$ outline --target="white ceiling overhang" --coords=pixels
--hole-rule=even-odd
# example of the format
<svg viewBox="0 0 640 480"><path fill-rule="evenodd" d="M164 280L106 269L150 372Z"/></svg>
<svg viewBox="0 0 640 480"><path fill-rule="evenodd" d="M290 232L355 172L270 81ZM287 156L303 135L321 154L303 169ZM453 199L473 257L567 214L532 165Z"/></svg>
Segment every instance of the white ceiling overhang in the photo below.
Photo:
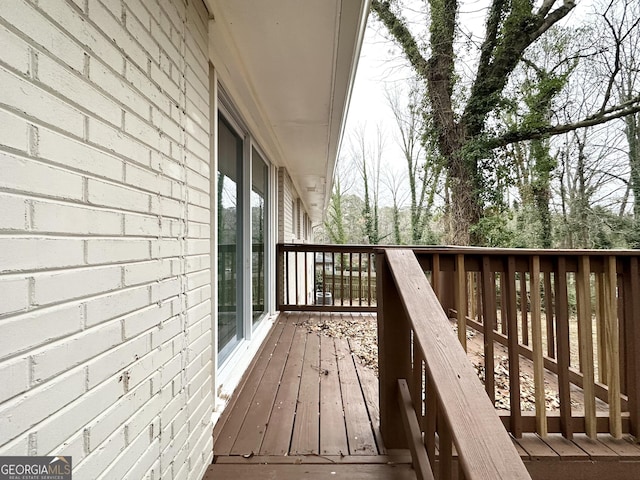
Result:
<svg viewBox="0 0 640 480"><path fill-rule="evenodd" d="M369 8L369 0L207 0L212 19L209 26L209 54L220 82L231 97L240 114L269 159L277 165L286 167L313 221L319 223L328 202L335 164L344 125Z"/></svg>

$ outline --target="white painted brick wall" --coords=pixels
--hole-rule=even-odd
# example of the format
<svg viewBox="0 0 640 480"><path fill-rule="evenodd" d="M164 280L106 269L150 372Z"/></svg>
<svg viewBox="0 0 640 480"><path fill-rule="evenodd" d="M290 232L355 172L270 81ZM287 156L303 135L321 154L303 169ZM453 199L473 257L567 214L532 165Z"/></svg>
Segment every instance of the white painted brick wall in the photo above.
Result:
<svg viewBox="0 0 640 480"><path fill-rule="evenodd" d="M200 480L212 457L210 414L213 406L211 334L209 144L209 109L207 39L208 14L200 0L9 0L0 3L0 226L0 455L73 455L75 479L139 478Z"/></svg>

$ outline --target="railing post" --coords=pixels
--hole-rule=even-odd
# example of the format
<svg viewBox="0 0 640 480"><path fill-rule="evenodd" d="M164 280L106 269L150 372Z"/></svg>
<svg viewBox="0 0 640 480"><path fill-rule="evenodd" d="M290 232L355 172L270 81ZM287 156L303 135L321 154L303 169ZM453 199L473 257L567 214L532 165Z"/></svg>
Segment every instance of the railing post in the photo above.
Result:
<svg viewBox="0 0 640 480"><path fill-rule="evenodd" d="M285 254L283 246L281 244L277 244L276 249L276 310L281 311L285 302Z"/></svg>
<svg viewBox="0 0 640 480"><path fill-rule="evenodd" d="M376 254L377 261L378 349L379 366L380 428L386 448L407 448L407 442L402 426L402 419L397 406L397 380L401 378L411 379L410 348L410 335L407 318L398 291L387 263L384 250L378 250Z"/></svg>
<svg viewBox="0 0 640 480"><path fill-rule="evenodd" d="M636 437L640 435L640 270L638 257L630 257L625 263L623 286L624 286L624 314L626 370L627 379L626 383L630 416L630 433Z"/></svg>

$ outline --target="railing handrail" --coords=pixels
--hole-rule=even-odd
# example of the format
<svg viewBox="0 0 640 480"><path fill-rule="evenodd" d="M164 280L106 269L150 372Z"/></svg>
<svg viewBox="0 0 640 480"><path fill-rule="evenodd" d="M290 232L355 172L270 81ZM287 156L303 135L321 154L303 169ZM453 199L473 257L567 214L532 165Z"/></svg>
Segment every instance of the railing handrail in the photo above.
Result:
<svg viewBox="0 0 640 480"><path fill-rule="evenodd" d="M438 404L450 429L466 479L471 480L488 479L527 479L531 478L492 404L486 395L484 389L451 327L448 319L412 250L404 249L384 249L384 259L393 279L387 279L381 291L390 286L396 290L410 327L413 332L414 348L418 345L439 400ZM384 322L384 297L377 302L382 305L378 322ZM391 355L395 353L387 351L382 354ZM381 357L381 364L388 360ZM389 325L383 328L393 328Z"/></svg>
<svg viewBox="0 0 640 480"><path fill-rule="evenodd" d="M337 253L341 248L347 251L375 251L395 249L406 250L412 250L416 255L421 253L470 254L478 255L487 254L491 255L540 256L583 256L587 255L596 256L639 256L639 250L629 249L543 249L521 248L487 247L444 245L406 245L340 244L296 243L279 243L278 246L291 251L305 251L312 252L333 251Z"/></svg>

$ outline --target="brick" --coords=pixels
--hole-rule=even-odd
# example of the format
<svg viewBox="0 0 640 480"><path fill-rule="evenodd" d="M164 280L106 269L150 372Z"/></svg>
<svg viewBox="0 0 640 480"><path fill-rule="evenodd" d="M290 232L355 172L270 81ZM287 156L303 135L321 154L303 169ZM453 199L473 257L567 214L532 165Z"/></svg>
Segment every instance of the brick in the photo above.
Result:
<svg viewBox="0 0 640 480"><path fill-rule="evenodd" d="M209 123L208 118L197 118L185 117L185 126L186 132L192 136L199 141L202 145L209 146L209 131L210 127ZM205 160L209 160L208 158ZM207 170L208 173L208 167Z"/></svg>
<svg viewBox="0 0 640 480"><path fill-rule="evenodd" d="M24 198L15 196L8 194L4 194L0 193L0 230L26 230L26 204Z"/></svg>
<svg viewBox="0 0 640 480"><path fill-rule="evenodd" d="M22 118L0 109L0 125L2 125L2 129L0 129L0 142L1 148L5 149L7 147L19 150L26 152L28 148L28 126L26 121ZM1 35L0 37L0 43L2 40Z"/></svg>
<svg viewBox="0 0 640 480"><path fill-rule="evenodd" d="M3 61L23 74L27 74L29 70L30 60L30 54L28 44L26 43L4 27L5 26L0 25L0 45L3 45L2 58Z"/></svg>
<svg viewBox="0 0 640 480"><path fill-rule="evenodd" d="M207 225L211 222L211 213L208 208L204 208L200 206L190 204L187 208L188 210L187 218L191 221L200 222Z"/></svg>
<svg viewBox="0 0 640 480"><path fill-rule="evenodd" d="M132 365L138 358L142 357L150 352L150 344L148 336L140 336L108 351L96 357L88 362L88 387L91 389L104 382L111 382L112 377L119 378L120 372L124 369ZM119 391L122 392L122 386L118 385Z"/></svg>
<svg viewBox="0 0 640 480"><path fill-rule="evenodd" d="M83 50L69 37L52 25L43 15L38 12L25 0L0 1L0 17L4 18L6 22L22 32L43 48L51 52L71 67L78 71L82 71L84 60ZM5 89L6 84L0 81Z"/></svg>
<svg viewBox="0 0 640 480"><path fill-rule="evenodd" d="M116 212L72 205L46 202L33 201L33 225L32 230L36 232L65 233L91 235L117 235L122 234L122 215Z"/></svg>
<svg viewBox="0 0 640 480"><path fill-rule="evenodd" d="M122 69L122 54L112 43L111 39L107 37L93 25L89 22L71 5L66 2L39 2L38 7L55 20L60 25L78 42L91 50L95 55L95 57L108 64L113 68L118 69ZM83 65L79 66L75 70L82 71ZM84 9L84 0L79 0L83 5L80 9Z"/></svg>
<svg viewBox="0 0 640 480"><path fill-rule="evenodd" d="M161 217L144 215L128 214L124 216L125 222L125 235L136 236L145 236L156 237L160 236L162 232L161 225Z"/></svg>
<svg viewBox="0 0 640 480"><path fill-rule="evenodd" d="M145 98L138 92L134 90L129 82L125 81L123 77L98 61L92 58L89 74L90 80L113 97L126 109L135 113L144 118L149 115L149 105ZM122 62L120 56L118 61Z"/></svg>
<svg viewBox="0 0 640 480"><path fill-rule="evenodd" d="M98 264L120 262L146 260L150 258L149 241L145 240L129 239L122 239L104 240L92 239L87 241L87 262L90 264Z"/></svg>
<svg viewBox="0 0 640 480"><path fill-rule="evenodd" d="M171 274L171 263L167 260L153 260L155 261L134 264L125 266L124 278L125 286L137 285L151 282L169 277Z"/></svg>
<svg viewBox="0 0 640 480"><path fill-rule="evenodd" d="M181 90L179 85L164 71L157 64L152 64L150 71L152 81L159 85L162 92L169 96L174 103L181 103Z"/></svg>
<svg viewBox="0 0 640 480"><path fill-rule="evenodd" d="M39 129L38 140L39 156L45 159L94 175L116 180L122 180L123 164L122 160L114 156L101 151L85 143L80 142L47 129Z"/></svg>
<svg viewBox="0 0 640 480"><path fill-rule="evenodd" d="M158 194L166 195L170 195L171 191L171 185L170 181L151 170L131 164L126 164L125 173L125 182L132 185L136 186L137 188Z"/></svg>
<svg viewBox="0 0 640 480"><path fill-rule="evenodd" d="M162 346L155 349L132 365L128 370L130 376L129 385L134 386L144 383L150 377L157 377L157 381L153 386L152 395L155 391L159 391L160 379L158 369L168 361L173 356L171 346L169 345L162 347Z"/></svg>
<svg viewBox="0 0 640 480"><path fill-rule="evenodd" d="M9 318L2 322L2 334L0 338L0 357L16 354L77 332L82 329L82 308L78 305L65 306L43 309Z"/></svg>
<svg viewBox="0 0 640 480"><path fill-rule="evenodd" d="M76 370L60 376L23 396L17 398L0 406L0 445L16 437L25 430L37 424L70 403L85 392L85 376L83 370Z"/></svg>
<svg viewBox="0 0 640 480"><path fill-rule="evenodd" d="M149 195L145 193L122 186L104 182L98 180L88 179L88 201L93 204L123 209L131 211L145 212L149 212Z"/></svg>
<svg viewBox="0 0 640 480"><path fill-rule="evenodd" d="M34 286L33 301L35 305L45 305L49 303L58 302L116 290L121 286L121 266L111 266L103 268L87 268L34 275Z"/></svg>
<svg viewBox="0 0 640 480"><path fill-rule="evenodd" d="M130 161L143 165L149 165L149 149L134 138L124 133L118 129L96 119L89 119L89 141L100 147L109 150L126 158Z"/></svg>
<svg viewBox="0 0 640 480"><path fill-rule="evenodd" d="M5 456L27 456L30 450L29 439L27 435L25 435L5 444L0 447L0 455Z"/></svg>
<svg viewBox="0 0 640 480"><path fill-rule="evenodd" d="M2 387L0 390L0 403L4 402L9 399L29 389L29 359L26 357L13 359L0 363L0 384Z"/></svg>
<svg viewBox="0 0 640 480"><path fill-rule="evenodd" d="M143 286L124 290L120 290L95 298L86 301L86 324L88 328L103 322L134 311L149 305L149 291L147 286Z"/></svg>
<svg viewBox="0 0 640 480"><path fill-rule="evenodd" d="M165 154L170 153L170 141L156 128L145 120L142 120L133 115L127 115L125 118L125 131L130 135L139 141Z"/></svg>
<svg viewBox="0 0 640 480"><path fill-rule="evenodd" d="M152 117L152 124L157 128L165 135L172 139L174 141L179 143L183 141L182 139L184 130L183 127L172 118L160 110L154 110Z"/></svg>
<svg viewBox="0 0 640 480"><path fill-rule="evenodd" d="M130 34L141 46L144 51L153 61L158 62L159 60L159 46L157 40L152 37L149 31L149 24L145 27L129 10L126 18L125 27Z"/></svg>
<svg viewBox="0 0 640 480"><path fill-rule="evenodd" d="M126 472L124 472L122 477L118 477L114 476L113 478L129 478L133 479L154 478L160 478L160 475L146 475L147 471L155 466L156 464L159 469L159 463L157 460L159 456L159 445L160 443L158 439L154 439L149 445L144 453L141 454L130 467L132 467ZM114 469L111 473L119 476L122 465L118 464L119 468L117 472ZM142 436L146 435L146 433L140 435Z"/></svg>
<svg viewBox="0 0 640 480"><path fill-rule="evenodd" d="M151 332L151 345L153 349L167 342L181 334L182 330L182 320L178 315L164 321L159 326L159 330Z"/></svg>
<svg viewBox="0 0 640 480"><path fill-rule="evenodd" d="M160 214L164 217L179 218L183 218L184 212L184 206L182 202L171 198L163 197L155 197L152 202L152 212Z"/></svg>
<svg viewBox="0 0 640 480"><path fill-rule="evenodd" d="M174 277L155 283L151 285L151 300L153 303L166 300L172 297L179 295L181 292L181 286L180 281L177 277Z"/></svg>
<svg viewBox="0 0 640 480"><path fill-rule="evenodd" d="M192 187L196 188L204 192L210 192L210 182L209 178L202 175L190 169L187 169L187 184Z"/></svg>
<svg viewBox="0 0 640 480"><path fill-rule="evenodd" d="M176 257L181 254L182 246L180 241L176 239L163 239L161 240L156 240L152 241L152 254L153 258L159 258Z"/></svg>
<svg viewBox="0 0 640 480"><path fill-rule="evenodd" d="M151 102L161 110L168 114L171 112L171 101L163 95L160 89L148 77L145 70L142 70L133 64L127 63L125 74L125 78Z"/></svg>
<svg viewBox="0 0 640 480"><path fill-rule="evenodd" d="M18 238L6 238L0 238L0 269L5 272L27 270L34 270L82 265L84 261L83 256L83 241L75 239Z"/></svg>
<svg viewBox="0 0 640 480"><path fill-rule="evenodd" d="M81 176L35 161L28 159L14 157L0 152L0 168L3 172L0 176L0 186L9 189L27 192L33 194L40 194L60 198L81 200L83 195L83 181Z"/></svg>
<svg viewBox="0 0 640 480"><path fill-rule="evenodd" d="M89 7L89 17L108 38L112 39L115 45L120 49L134 62L142 68L146 68L147 60L147 56L143 50L126 30L119 19L114 18L111 12L105 8L100 0L89 0L88 9ZM116 0L116 7L120 2Z"/></svg>
<svg viewBox="0 0 640 480"><path fill-rule="evenodd" d="M44 381L58 374L76 366L120 344L122 340L120 323L118 320L86 330L49 345L32 354L32 366L33 382L38 383Z"/></svg>
<svg viewBox="0 0 640 480"><path fill-rule="evenodd" d="M135 17L146 30L151 31L152 15L154 13L158 16L157 5L154 9L154 5L147 3L147 5L143 4L141 0L128 0L126 3L127 13L127 17L134 15ZM152 14L147 10L151 8ZM156 21L154 16L153 22Z"/></svg>
<svg viewBox="0 0 640 480"><path fill-rule="evenodd" d="M78 478L95 479L99 478L101 474L117 457L126 447L125 433L123 428L119 428L102 443L92 442L93 438L90 438L91 444L91 451L80 464L74 464L73 471L73 476ZM91 435L91 429L84 429ZM119 427L121 424L115 424Z"/></svg>
<svg viewBox="0 0 640 480"><path fill-rule="evenodd" d="M2 292L2 302L0 302L0 315L19 312L27 309L29 305L29 280L26 278L0 278L0 292Z"/></svg>
<svg viewBox="0 0 640 480"><path fill-rule="evenodd" d="M186 249L188 255L198 255L209 254L211 246L210 241L205 239L187 239L186 244L187 242Z"/></svg>
<svg viewBox="0 0 640 480"><path fill-rule="evenodd" d="M154 327L156 327L163 321L170 317L170 304L165 304L161 306L152 305L144 309L124 317L122 321L123 323L123 330L125 338L128 339L132 338Z"/></svg>
<svg viewBox="0 0 640 480"><path fill-rule="evenodd" d="M45 55L40 55L38 63L38 78L43 82L62 96L79 105L90 112L94 115L116 126L120 126L122 113L120 106L104 96L100 91L87 82L86 77L82 77L76 72L71 71Z"/></svg>
<svg viewBox="0 0 640 480"><path fill-rule="evenodd" d="M122 388L115 380L104 384L99 387L89 391L69 405L37 426L37 442L38 454L43 455L56 450L62 444L66 445L69 441L75 437L76 432L81 432L88 423L108 409L122 395ZM74 463L79 462L84 455L73 459Z"/></svg>
<svg viewBox="0 0 640 480"><path fill-rule="evenodd" d="M80 111L70 106L60 99L36 86L26 79L15 75L2 67L0 67L0 103L5 104L32 117L37 118L39 122L50 124L66 131L76 136L81 137L84 131L84 118ZM0 4L13 3L11 2L0 2Z"/></svg>

